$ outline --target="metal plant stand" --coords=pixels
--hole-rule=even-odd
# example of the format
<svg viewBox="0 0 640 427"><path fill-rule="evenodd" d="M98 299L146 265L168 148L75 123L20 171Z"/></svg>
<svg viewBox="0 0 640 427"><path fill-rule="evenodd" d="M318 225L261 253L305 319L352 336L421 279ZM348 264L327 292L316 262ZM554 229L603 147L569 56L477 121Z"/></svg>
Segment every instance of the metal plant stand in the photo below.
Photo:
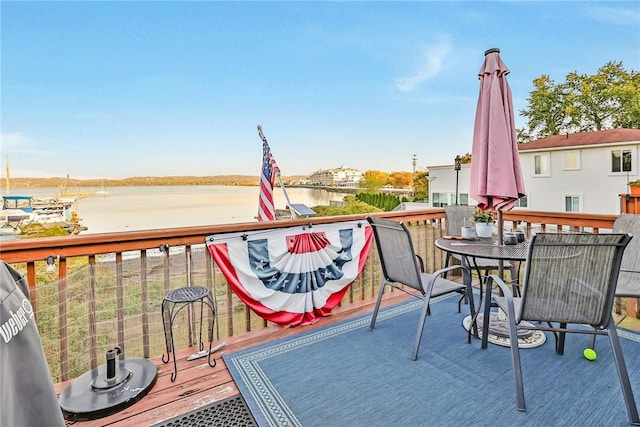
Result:
<svg viewBox="0 0 640 427"><path fill-rule="evenodd" d="M204 344L202 339L204 306L210 307L211 315L211 322L209 328L209 340L208 365L215 368L216 364L215 358L211 360L212 347L215 315L215 305L209 289L204 287L195 286L193 287L184 287L168 292L164 298L162 304L162 311L166 348L167 352L162 357L163 364L170 362L170 353L173 353L173 357L174 371L171 376L171 381L174 382L177 376L177 365L174 346L173 329L173 323L177 315L182 309L195 303L200 302L200 327L199 348L201 352L204 350Z"/></svg>

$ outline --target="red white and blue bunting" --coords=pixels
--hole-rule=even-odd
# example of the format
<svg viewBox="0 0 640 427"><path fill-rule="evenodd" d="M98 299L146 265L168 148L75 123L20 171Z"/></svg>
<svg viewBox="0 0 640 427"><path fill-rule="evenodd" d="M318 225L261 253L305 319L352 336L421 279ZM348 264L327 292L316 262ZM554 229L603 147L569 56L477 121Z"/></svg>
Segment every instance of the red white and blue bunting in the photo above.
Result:
<svg viewBox="0 0 640 427"><path fill-rule="evenodd" d="M231 288L244 303L263 318L284 326L292 326L314 324L320 317L329 316L345 294L349 286L362 270L372 243L372 230L366 221L351 221L341 223L310 225L287 228L211 235L206 240L209 252L220 268Z"/></svg>

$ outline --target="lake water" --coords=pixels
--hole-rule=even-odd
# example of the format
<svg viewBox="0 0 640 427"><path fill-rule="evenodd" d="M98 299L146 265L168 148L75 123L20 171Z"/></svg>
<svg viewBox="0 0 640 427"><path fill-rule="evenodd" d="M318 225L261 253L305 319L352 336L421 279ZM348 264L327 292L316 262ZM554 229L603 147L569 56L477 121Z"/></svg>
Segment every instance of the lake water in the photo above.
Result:
<svg viewBox="0 0 640 427"><path fill-rule="evenodd" d="M94 195L82 199L78 205L78 213L88 230L81 233L82 235L108 232L129 231L256 221L258 205L259 187L215 186L149 186L147 187L116 187L106 188L108 196ZM329 205L331 201L341 201L346 194L329 192L323 189L288 188L287 192L291 203L301 203L310 207L318 205ZM11 188L11 195L31 195L35 197L53 197L57 188ZM287 201L281 188L274 188L275 209L285 209Z"/></svg>

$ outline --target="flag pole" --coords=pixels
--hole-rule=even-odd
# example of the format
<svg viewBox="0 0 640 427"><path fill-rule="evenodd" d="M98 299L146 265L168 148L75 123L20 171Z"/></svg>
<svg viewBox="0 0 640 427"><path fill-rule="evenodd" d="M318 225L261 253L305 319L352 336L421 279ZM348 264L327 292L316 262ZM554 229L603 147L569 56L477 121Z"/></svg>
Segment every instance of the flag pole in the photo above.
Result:
<svg viewBox="0 0 640 427"><path fill-rule="evenodd" d="M297 215L291 206L291 203L287 192L282 180L281 175L279 169L276 174L278 181L283 192L287 203L287 207L291 214L291 219L296 219ZM266 137L264 135L262 131L262 126L258 124L257 129L260 137L263 143L267 143Z"/></svg>
<svg viewBox="0 0 640 427"><path fill-rule="evenodd" d="M285 196L287 202L287 206L290 211L292 220L297 218L297 216L295 212L291 206L291 203L289 197L282 180L280 172L277 172L276 176L277 176L279 182Z"/></svg>

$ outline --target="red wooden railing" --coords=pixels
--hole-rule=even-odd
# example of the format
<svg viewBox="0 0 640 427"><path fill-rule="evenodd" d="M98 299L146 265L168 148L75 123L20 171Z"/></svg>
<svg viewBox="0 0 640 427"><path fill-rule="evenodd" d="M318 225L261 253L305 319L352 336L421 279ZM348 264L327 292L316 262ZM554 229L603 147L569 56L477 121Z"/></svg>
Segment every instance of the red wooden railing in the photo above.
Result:
<svg viewBox="0 0 640 427"><path fill-rule="evenodd" d="M640 214L640 195L634 194L635 195L627 194L620 194L620 211L623 213Z"/></svg>
<svg viewBox="0 0 640 427"><path fill-rule="evenodd" d="M164 353L164 342L160 306L164 294L170 289L191 284L210 287L214 295L216 304L216 330L218 339L266 327L268 323L247 309L229 289L224 278L205 250L205 238L211 234L291 227L311 222L316 224L365 219L366 214L261 223L257 222L63 237L4 241L0 249L0 258L24 273L28 279L32 304L36 310L38 325L54 381L58 382L73 378L103 363L102 354L114 345L120 346L127 357L150 357ZM534 230L609 231L617 215L605 215L514 210L504 214L505 228L522 227L530 233ZM441 207L423 210L371 214L403 221L409 225L417 252L425 259L427 270L432 271L443 266L444 256L434 245L434 241L443 234L444 211ZM343 300L342 305L350 304L376 295L379 276L379 264L376 251L372 250L363 272L356 280ZM192 315L184 321L184 339L176 343L177 348L194 344ZM45 272L46 258L55 257L57 271L52 275ZM164 255L158 249L162 246L169 249Z"/></svg>

